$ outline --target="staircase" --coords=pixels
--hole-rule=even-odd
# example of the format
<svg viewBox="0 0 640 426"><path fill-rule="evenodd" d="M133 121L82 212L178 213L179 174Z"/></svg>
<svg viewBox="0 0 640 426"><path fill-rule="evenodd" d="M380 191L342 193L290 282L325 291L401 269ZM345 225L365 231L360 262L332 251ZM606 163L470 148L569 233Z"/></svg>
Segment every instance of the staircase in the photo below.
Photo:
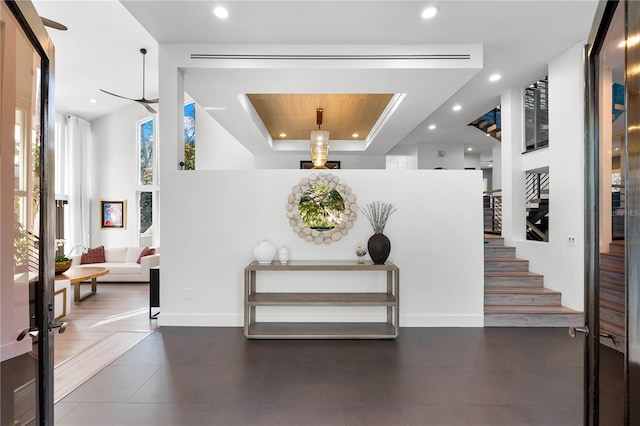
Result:
<svg viewBox="0 0 640 426"><path fill-rule="evenodd" d="M504 246L504 238L493 235L485 235L485 239L484 318L486 327L500 326L509 327L555 327L584 326L584 314L562 306L561 301L561 293L544 287L543 282L543 276L529 271L529 261L515 257L515 247Z"/></svg>
<svg viewBox="0 0 640 426"><path fill-rule="evenodd" d="M486 113L472 122L467 125L472 126L480 130L486 134L500 141L501 139L501 107L499 106Z"/></svg>
<svg viewBox="0 0 640 426"><path fill-rule="evenodd" d="M625 288L624 241L613 241L609 247L609 252L600 254L600 329L601 333L607 333L615 337L618 344L616 346L611 339L601 338L601 343L618 351L624 351L625 345Z"/></svg>

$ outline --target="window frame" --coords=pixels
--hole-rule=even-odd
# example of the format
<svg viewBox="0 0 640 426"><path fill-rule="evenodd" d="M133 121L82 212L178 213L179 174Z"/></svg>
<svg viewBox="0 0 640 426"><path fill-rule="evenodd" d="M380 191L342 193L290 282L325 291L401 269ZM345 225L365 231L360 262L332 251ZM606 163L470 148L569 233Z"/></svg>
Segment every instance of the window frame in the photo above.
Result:
<svg viewBox="0 0 640 426"><path fill-rule="evenodd" d="M159 189L158 162L159 154L156 134L157 130L157 123L156 116L152 115L144 118L136 122L136 176L135 195L136 215L137 217L135 225L136 239L137 244L140 245L141 235L141 197L142 193L147 192L151 193L152 211L152 215L151 226L153 226L152 246L157 247L159 243L160 224L159 217ZM142 126L149 122L152 122L152 131L151 152L152 163L151 170L152 176L151 183L145 185L142 181L142 161L141 150Z"/></svg>

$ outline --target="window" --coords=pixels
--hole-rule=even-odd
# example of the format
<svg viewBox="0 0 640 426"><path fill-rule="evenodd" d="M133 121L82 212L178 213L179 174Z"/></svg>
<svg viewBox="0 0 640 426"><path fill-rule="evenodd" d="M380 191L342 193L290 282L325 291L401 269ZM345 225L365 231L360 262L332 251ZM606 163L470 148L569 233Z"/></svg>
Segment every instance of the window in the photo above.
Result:
<svg viewBox="0 0 640 426"><path fill-rule="evenodd" d="M158 244L157 238L154 234L154 218L156 217L158 193L157 178L155 171L155 139L154 135L155 129L155 121L151 118L142 121L138 123L138 144L139 150L138 156L139 170L137 200L137 206L138 218L137 222L138 232L138 243L140 247L151 247Z"/></svg>
<svg viewBox="0 0 640 426"><path fill-rule="evenodd" d="M154 245L153 236L153 192L149 191L141 191L138 198L139 214L139 247L151 247Z"/></svg>
<svg viewBox="0 0 640 426"><path fill-rule="evenodd" d="M138 129L139 149L139 185L154 185L154 119L150 119L139 123Z"/></svg>
<svg viewBox="0 0 640 426"><path fill-rule="evenodd" d="M524 100L525 132L525 152L528 152L549 146L548 123L548 79L545 77L525 89Z"/></svg>
<svg viewBox="0 0 640 426"><path fill-rule="evenodd" d="M184 153L185 161L184 170L195 170L195 144L196 140L195 129L195 103L191 102L184 106Z"/></svg>

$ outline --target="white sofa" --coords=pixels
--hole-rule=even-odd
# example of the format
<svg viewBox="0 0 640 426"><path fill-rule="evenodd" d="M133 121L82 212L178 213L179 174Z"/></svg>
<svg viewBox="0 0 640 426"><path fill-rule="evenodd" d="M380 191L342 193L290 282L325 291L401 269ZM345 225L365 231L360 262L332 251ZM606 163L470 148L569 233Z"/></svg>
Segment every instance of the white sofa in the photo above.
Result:
<svg viewBox="0 0 640 426"><path fill-rule="evenodd" d="M81 255L72 256L72 266L83 267L97 266L109 268L109 273L97 279L98 281L107 282L150 282L150 268L160 264L160 260L159 247L154 248L156 253L142 257L138 265L137 260L141 253L144 247L105 248L105 263L97 263L81 264Z"/></svg>

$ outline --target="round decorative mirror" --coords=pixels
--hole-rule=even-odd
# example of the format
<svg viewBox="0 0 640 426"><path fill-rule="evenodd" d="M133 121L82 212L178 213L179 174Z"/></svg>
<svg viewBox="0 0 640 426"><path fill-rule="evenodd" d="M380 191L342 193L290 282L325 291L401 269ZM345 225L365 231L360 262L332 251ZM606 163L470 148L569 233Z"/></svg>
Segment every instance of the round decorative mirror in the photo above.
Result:
<svg viewBox="0 0 640 426"><path fill-rule="evenodd" d="M299 183L292 188L292 193L288 196L287 217L294 232L307 241L319 244L327 244L341 239L351 229L356 218L358 208L355 195L347 184L338 177L327 173L321 173L302 178Z"/></svg>

